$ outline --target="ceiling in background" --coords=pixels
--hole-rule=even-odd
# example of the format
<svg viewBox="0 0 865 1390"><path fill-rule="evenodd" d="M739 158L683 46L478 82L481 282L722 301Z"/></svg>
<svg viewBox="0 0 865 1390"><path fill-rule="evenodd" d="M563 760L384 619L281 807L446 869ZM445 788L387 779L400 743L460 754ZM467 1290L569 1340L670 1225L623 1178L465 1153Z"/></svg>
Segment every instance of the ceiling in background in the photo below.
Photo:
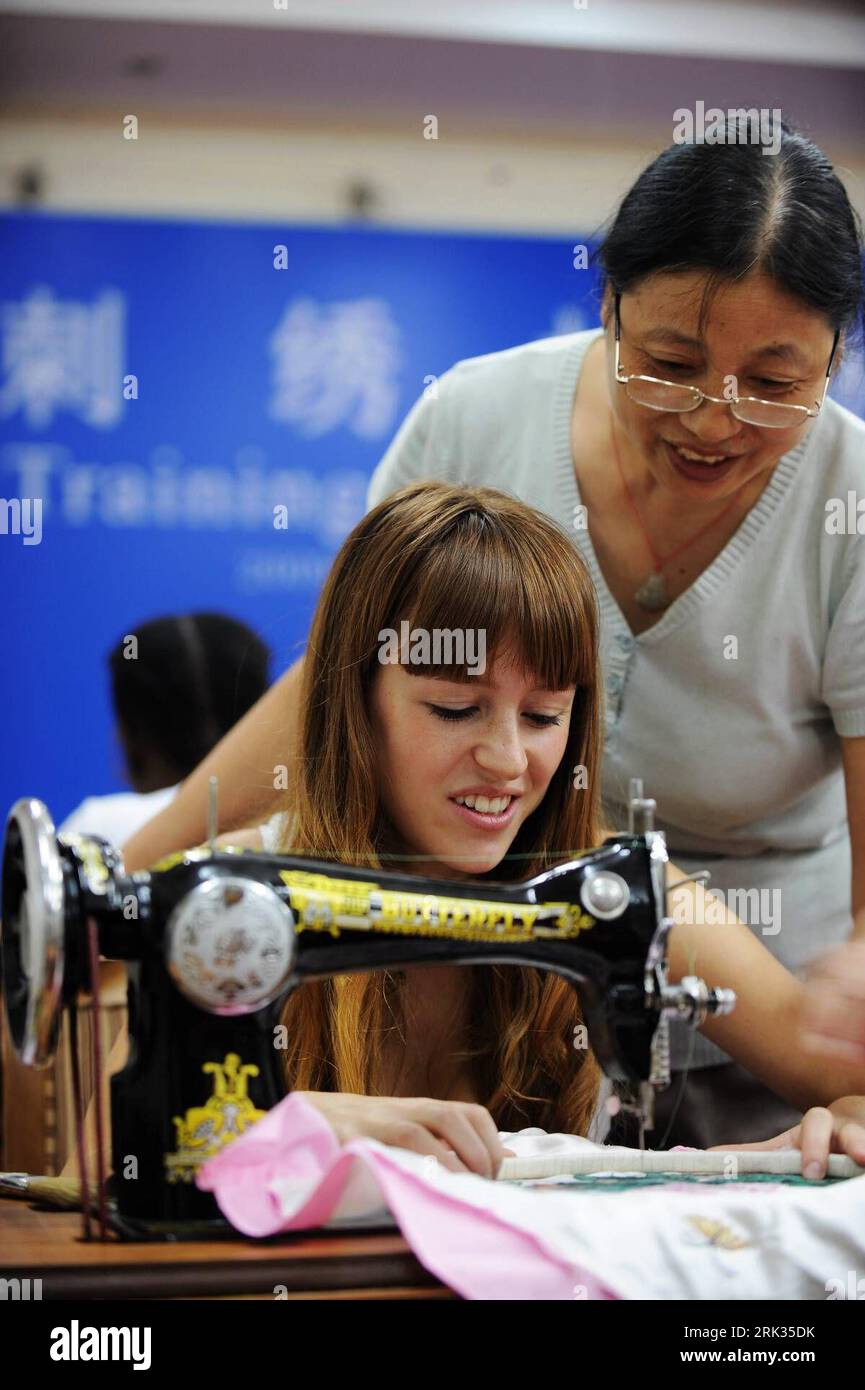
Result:
<svg viewBox="0 0 865 1390"><path fill-rule="evenodd" d="M131 0L78 0L30 0L26 16L0 5L0 93L5 109L50 115L53 110L144 110L216 118L298 120L334 124L363 121L399 127L433 113L453 131L523 132L572 137L582 129L669 128L678 106L774 107L824 143L861 141L865 122L862 71L839 62L865 64L865 19L834 6L806 6L811 22L820 15L824 43L814 45L810 67L791 56L798 5L771 6L647 4L614 6L618 15L633 11L652 17L651 34L655 46L671 13L679 15L678 52L631 52L638 29L621 33L619 48L556 46L533 35L518 41L515 24L503 39L503 18L544 12L580 32L587 15L612 10L592 0L588 11L571 10L566 2L513 5L504 0L442 0L434 6L399 2L402 33L384 33L384 12L396 10L390 0L335 5L331 0L297 0L286 13L274 11L273 0ZM739 56L724 59L712 43L699 58L681 49L698 16L700 30L719 8L730 32L744 15L774 16L776 43L757 46L754 27L739 30ZM425 16L426 27L441 31L447 18L455 24L460 12L488 22L483 40L472 34L423 38L403 32ZM170 7L174 20L114 18L136 12L163 16ZM242 27L228 21L241 13L249 22ZM312 14L318 28L297 27ZM759 55L759 61L742 58L741 49ZM179 22L196 14L209 22ZM863 37L857 48L849 41L855 32Z"/></svg>
<svg viewBox="0 0 865 1390"><path fill-rule="evenodd" d="M0 10L26 14L228 25L285 30L294 28L576 49L583 48L642 53L674 53L744 59L771 54L774 61L847 67L861 66L865 57L865 18L860 0L833 0L817 6L810 0L678 0L436 0L432 5L416 0L29 0L0 4Z"/></svg>

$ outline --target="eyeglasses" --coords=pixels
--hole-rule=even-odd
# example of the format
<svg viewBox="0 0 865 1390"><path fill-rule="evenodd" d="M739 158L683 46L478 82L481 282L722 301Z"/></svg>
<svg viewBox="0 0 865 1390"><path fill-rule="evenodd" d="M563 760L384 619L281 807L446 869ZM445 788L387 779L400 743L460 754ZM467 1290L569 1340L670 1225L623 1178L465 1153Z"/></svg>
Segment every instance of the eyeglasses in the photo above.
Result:
<svg viewBox="0 0 865 1390"><path fill-rule="evenodd" d="M836 331L821 397L812 408L751 397L714 397L695 387L642 374L622 374L620 366L620 294L615 294L615 380L625 386L628 397L636 403L654 410L685 414L696 409L706 400L729 405L734 416L742 422L765 428L790 428L803 424L805 419L818 416L825 400L840 333Z"/></svg>

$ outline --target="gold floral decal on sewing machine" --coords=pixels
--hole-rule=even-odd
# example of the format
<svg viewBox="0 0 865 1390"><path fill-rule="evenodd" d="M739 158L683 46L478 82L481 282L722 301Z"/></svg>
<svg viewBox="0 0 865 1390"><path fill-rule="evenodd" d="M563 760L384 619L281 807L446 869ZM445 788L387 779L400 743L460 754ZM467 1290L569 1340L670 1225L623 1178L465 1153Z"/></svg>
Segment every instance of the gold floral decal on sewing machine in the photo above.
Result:
<svg viewBox="0 0 865 1390"><path fill-rule="evenodd" d="M101 895L106 892L110 874L100 844L88 836L73 832L58 837L61 843L65 844L74 850L81 862L91 891Z"/></svg>
<svg viewBox="0 0 865 1390"><path fill-rule="evenodd" d="M166 1178L171 1183L192 1181L199 1166L240 1135L267 1112L255 1108L247 1093L248 1078L260 1074L256 1065L241 1065L241 1058L235 1053L228 1053L222 1063L207 1062L201 1067L202 1072L214 1076L213 1093L202 1106L189 1108L183 1118L172 1117L177 1133L177 1152L165 1155Z"/></svg>
<svg viewBox="0 0 865 1390"><path fill-rule="evenodd" d="M594 926L596 920L572 903L535 904L497 902L381 889L376 883L338 879L305 871L283 870L278 875L289 890L290 904L298 919L296 930L325 931L338 937L343 929L427 936L446 934L462 940L518 942L542 937L571 938Z"/></svg>

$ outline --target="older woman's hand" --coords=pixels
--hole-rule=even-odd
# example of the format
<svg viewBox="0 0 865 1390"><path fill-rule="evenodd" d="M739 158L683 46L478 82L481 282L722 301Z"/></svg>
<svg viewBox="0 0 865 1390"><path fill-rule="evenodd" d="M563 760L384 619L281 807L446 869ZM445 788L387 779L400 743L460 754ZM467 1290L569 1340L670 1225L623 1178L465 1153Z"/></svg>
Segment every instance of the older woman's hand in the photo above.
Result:
<svg viewBox="0 0 865 1390"><path fill-rule="evenodd" d="M865 1085L865 940L853 940L814 961L807 975L800 1018L800 1035L803 1048L855 1064L861 1062L863 1069L863 1085Z"/></svg>
<svg viewBox="0 0 865 1390"><path fill-rule="evenodd" d="M805 1113L800 1124L768 1140L752 1143L713 1146L715 1150L729 1151L793 1149L801 1149L801 1169L804 1177L817 1180L826 1176L828 1155L833 1152L846 1154L865 1168L865 1096L845 1096L827 1107L815 1107Z"/></svg>

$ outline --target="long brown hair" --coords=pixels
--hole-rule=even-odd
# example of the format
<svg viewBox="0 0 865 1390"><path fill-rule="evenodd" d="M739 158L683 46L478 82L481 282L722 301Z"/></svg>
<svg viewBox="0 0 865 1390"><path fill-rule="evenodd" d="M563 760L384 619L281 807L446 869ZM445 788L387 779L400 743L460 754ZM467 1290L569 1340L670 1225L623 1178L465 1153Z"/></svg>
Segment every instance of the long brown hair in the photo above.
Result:
<svg viewBox="0 0 865 1390"><path fill-rule="evenodd" d="M486 631L487 663L506 653L548 690L576 687L565 752L541 803L522 825L505 859L483 879L521 880L599 842L601 725L597 603L591 579L571 540L550 519L499 490L422 481L403 488L372 509L350 533L335 559L317 605L304 660L293 783L287 802L290 826L279 849L371 867L415 868L389 859L401 846L397 828L390 824L380 796L377 747L370 712L371 683L379 666L380 632L408 620L412 628ZM532 967L472 966L472 1048L481 1096L501 1130L536 1125L548 1129L585 1134L595 1106L601 1072L591 1051L574 1049L573 1032L582 1019L577 996L565 980ZM401 972L373 972L308 983L289 998L282 1019L287 1026L286 1077L290 1088L379 1095L383 1040L394 1026L402 1033ZM421 671L465 676L466 666L426 666ZM576 791L571 779L577 764L586 769L585 788Z"/></svg>

